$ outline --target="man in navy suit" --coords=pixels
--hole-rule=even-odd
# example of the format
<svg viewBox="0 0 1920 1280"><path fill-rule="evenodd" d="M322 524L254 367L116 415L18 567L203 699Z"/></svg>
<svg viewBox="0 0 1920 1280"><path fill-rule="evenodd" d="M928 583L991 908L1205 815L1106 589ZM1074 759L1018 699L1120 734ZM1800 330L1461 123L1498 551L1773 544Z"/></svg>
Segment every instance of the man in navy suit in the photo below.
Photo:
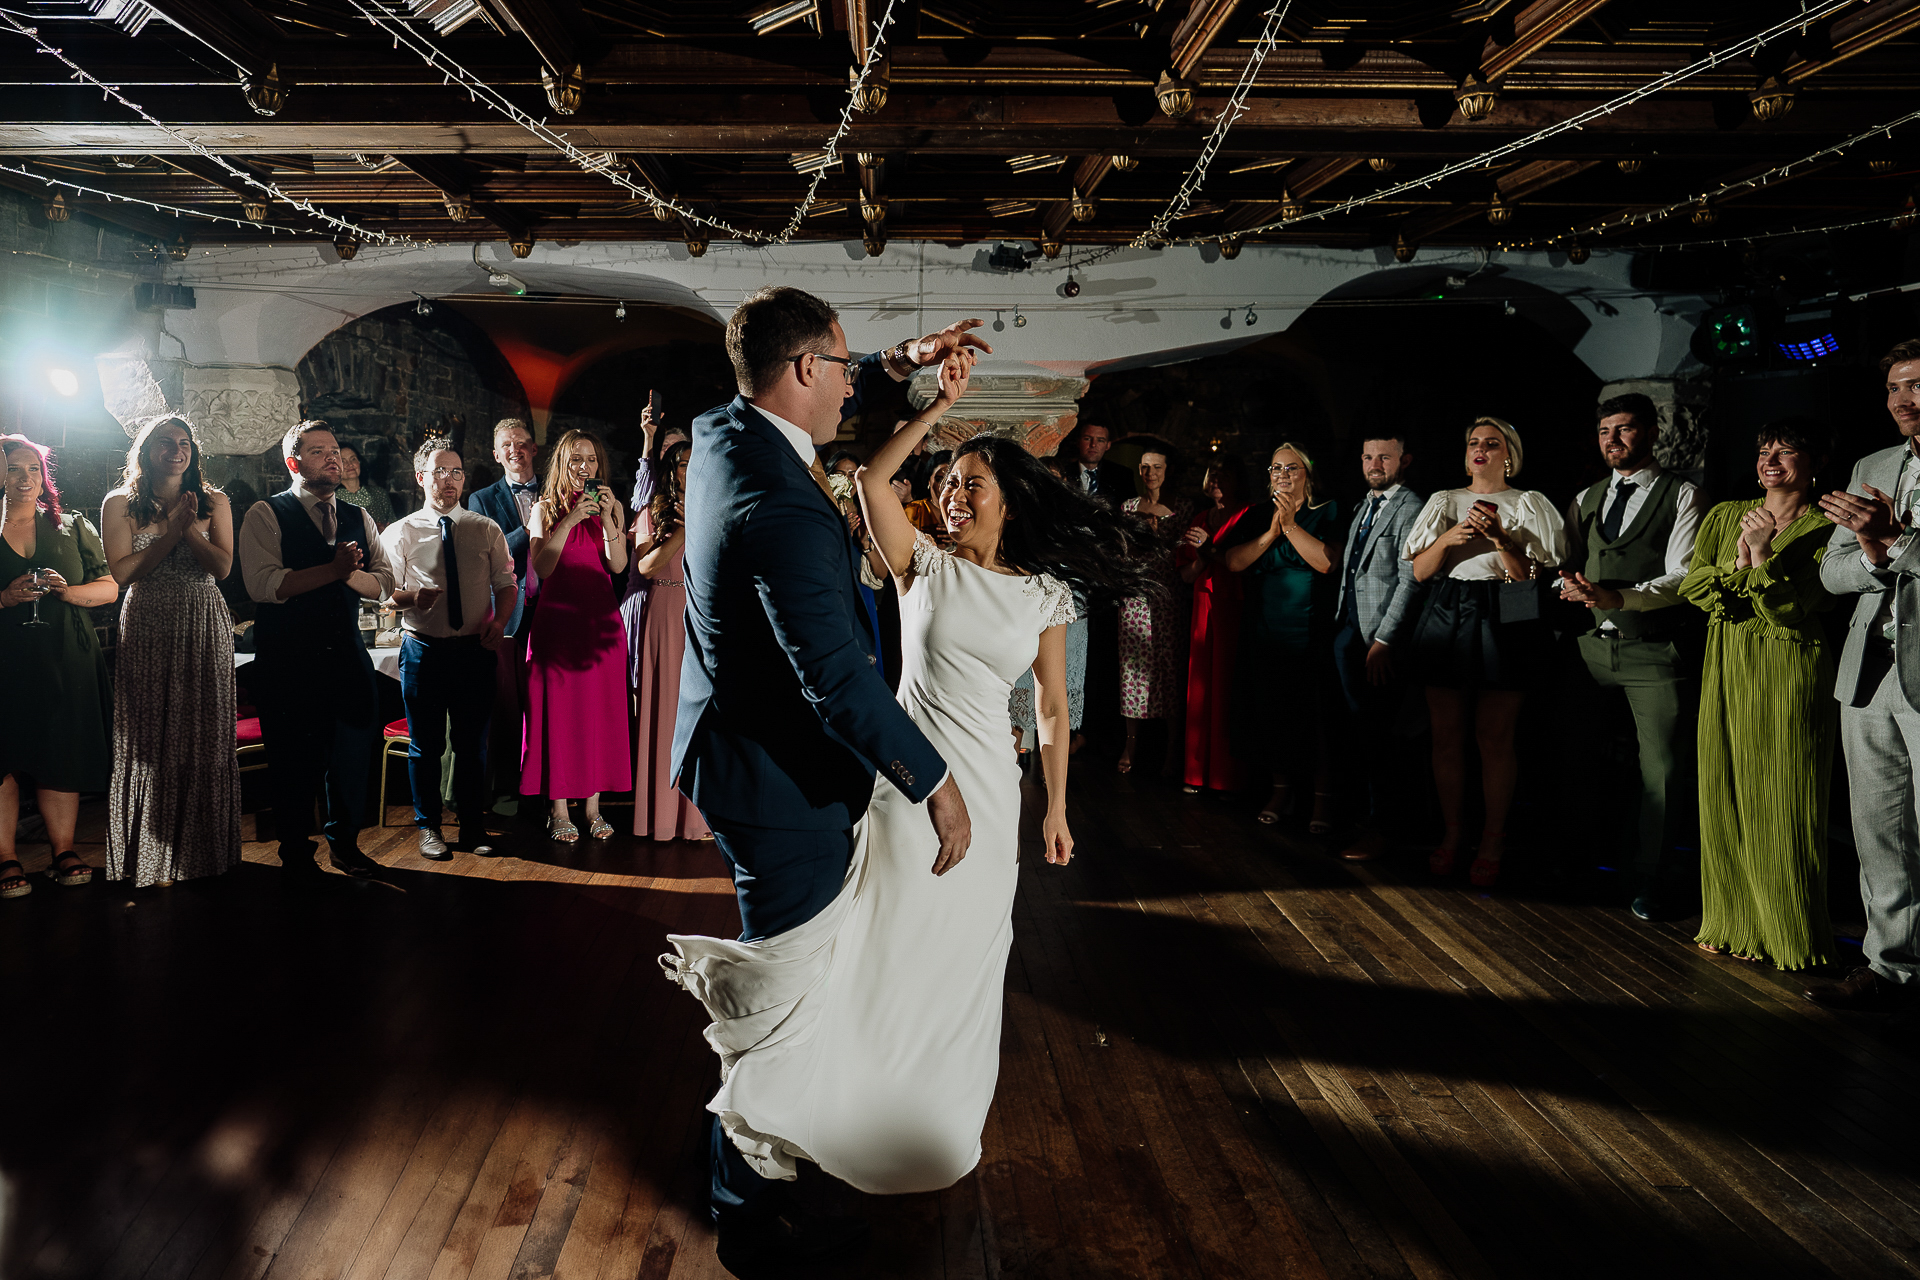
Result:
<svg viewBox="0 0 1920 1280"><path fill-rule="evenodd" d="M497 649L496 683L488 757L496 775L495 794L511 796L518 795L522 717L526 701L526 648L536 601L527 598L538 582L529 586L527 523L539 494L534 472L535 442L525 421L509 417L496 424L493 434L493 456L503 469L502 479L467 496L466 507L494 520L503 530L514 565L518 597L504 633L508 640Z"/></svg>
<svg viewBox="0 0 1920 1280"><path fill-rule="evenodd" d="M876 772L916 802L925 802L941 843L933 874L942 874L964 856L971 836L965 804L943 760L896 701L873 663L846 525L830 495L814 447L832 440L860 381L890 375L897 379L961 346L986 347L967 332L977 319L853 362L835 313L825 302L794 288L769 286L746 298L730 320L725 340L741 396L695 420L686 489L686 646L673 748L676 785L699 807L733 871L745 941L779 936L818 915L839 893L852 857L854 825L868 806ZM824 1256L858 1243L865 1228L801 1214L742 1158L715 1118L712 1133L712 1205L724 1262L776 1263Z"/></svg>

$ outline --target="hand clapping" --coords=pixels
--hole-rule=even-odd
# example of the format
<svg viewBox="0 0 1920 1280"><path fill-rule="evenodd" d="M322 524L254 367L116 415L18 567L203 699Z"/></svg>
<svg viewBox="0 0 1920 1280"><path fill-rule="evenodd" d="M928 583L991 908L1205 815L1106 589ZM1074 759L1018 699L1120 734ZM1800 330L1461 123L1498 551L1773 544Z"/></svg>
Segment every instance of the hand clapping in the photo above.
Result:
<svg viewBox="0 0 1920 1280"><path fill-rule="evenodd" d="M1760 565L1770 556L1776 527L1773 515L1762 507L1756 507L1745 514L1740 521L1742 529L1736 553L1736 568L1742 568Z"/></svg>
<svg viewBox="0 0 1920 1280"><path fill-rule="evenodd" d="M182 491L167 514L168 532L176 537L182 536L190 530L199 518L200 495L191 491Z"/></svg>

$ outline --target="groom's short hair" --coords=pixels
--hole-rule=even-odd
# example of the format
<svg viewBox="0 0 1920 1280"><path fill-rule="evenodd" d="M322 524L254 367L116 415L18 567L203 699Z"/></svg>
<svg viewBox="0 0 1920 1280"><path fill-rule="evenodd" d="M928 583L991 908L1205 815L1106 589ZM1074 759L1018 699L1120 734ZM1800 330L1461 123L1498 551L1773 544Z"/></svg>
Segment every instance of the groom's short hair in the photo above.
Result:
<svg viewBox="0 0 1920 1280"><path fill-rule="evenodd" d="M733 313L726 330L726 348L734 370L739 393L750 397L770 389L794 356L810 351L825 351L830 345L837 312L822 299L791 286L766 286L749 295Z"/></svg>

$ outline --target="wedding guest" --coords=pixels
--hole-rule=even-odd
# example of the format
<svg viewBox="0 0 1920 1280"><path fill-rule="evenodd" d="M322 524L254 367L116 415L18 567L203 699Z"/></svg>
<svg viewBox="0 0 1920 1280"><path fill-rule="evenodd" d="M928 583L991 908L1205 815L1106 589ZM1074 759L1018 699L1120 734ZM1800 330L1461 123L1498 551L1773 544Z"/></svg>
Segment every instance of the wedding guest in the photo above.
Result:
<svg viewBox="0 0 1920 1280"><path fill-rule="evenodd" d="M1366 815L1355 840L1341 855L1348 861L1369 861L1385 852L1391 810L1408 791L1394 732L1405 694L1404 673L1395 670L1395 646L1404 651L1418 615L1416 605L1421 590L1411 562L1400 553L1424 503L1404 482L1413 458L1402 435L1386 434L1363 438L1361 460L1367 490L1348 529L1335 614L1334 659L1345 704L1346 756L1360 766L1366 789Z"/></svg>
<svg viewBox="0 0 1920 1280"><path fill-rule="evenodd" d="M676 443L688 441L690 437L683 429L655 424L650 406L642 411L643 450L635 475L634 489L628 509L637 517L650 506L657 487L662 455ZM627 643L630 686L637 689L640 677L640 666L644 629L644 615L648 578L637 571L627 574L625 592L619 605Z"/></svg>
<svg viewBox="0 0 1920 1280"><path fill-rule="evenodd" d="M17 858L16 837L22 788L31 783L53 855L48 875L58 885L75 888L91 882L92 870L74 850L79 792L105 790L111 773L110 723L111 695L106 666L88 609L114 602L119 593L98 534L81 513L63 511L53 478L52 452L20 435L0 435L6 474L0 496L0 668L8 674L8 731L0 735L0 897L22 897L32 889Z"/></svg>
<svg viewBox="0 0 1920 1280"><path fill-rule="evenodd" d="M1243 577L1225 570L1223 551L1249 510L1244 470L1237 458L1221 457L1210 460L1201 485L1209 504L1195 514L1185 530L1175 558L1182 582L1192 585L1182 774L1184 790L1193 795L1206 788L1222 791L1237 791L1244 783L1230 743L1231 697L1242 622Z"/></svg>
<svg viewBox="0 0 1920 1280"><path fill-rule="evenodd" d="M1112 433L1107 426L1096 424L1080 424L1061 443L1060 452L1076 464L1070 470L1069 483L1076 483L1081 490L1116 506L1137 493L1132 473L1125 467L1104 460L1113 443Z"/></svg>
<svg viewBox="0 0 1920 1280"><path fill-rule="evenodd" d="M529 540L527 528L539 490L534 470L536 448L531 431L521 419L509 418L497 422L493 434L493 457L504 473L499 480L468 496L465 506L494 520L501 528L514 563L517 589L516 603L504 633L508 640L496 649L495 699L490 731L489 756L493 776L492 789L496 796L517 796L527 694L526 646L534 613L537 579L529 579L527 559Z"/></svg>
<svg viewBox="0 0 1920 1280"><path fill-rule="evenodd" d="M1624 695L1637 728L1640 787L1627 812L1635 818L1626 859L1635 869L1634 916L1651 921L1689 914L1697 887L1694 723L1699 712L1699 611L1682 607L1678 589L1688 571L1706 502L1697 487L1660 467L1652 453L1659 436L1658 411L1649 397L1637 393L1612 397L1597 406L1599 448L1612 475L1578 494L1566 512L1569 567L1561 570L1562 599L1588 607L1592 625L1578 640L1582 658L1598 686Z"/></svg>
<svg viewBox="0 0 1920 1280"><path fill-rule="evenodd" d="M1860 860L1860 891L1867 915L1862 964L1837 982L1813 984L1804 994L1820 1003L1843 1008L1872 1009L1904 1004L1920 989L1920 902L1915 895L1920 876L1920 834L1914 821L1920 786L1912 755L1920 743L1920 642L1906 622L1920 615L1911 525L1920 475L1920 339L1896 344L1880 362L1888 409L1902 442L1864 457L1854 468L1847 492L1826 495L1819 504L1836 526L1821 568L1821 583L1838 597L1857 596L1835 687L1848 776L1855 846Z"/></svg>
<svg viewBox="0 0 1920 1280"><path fill-rule="evenodd" d="M459 505L466 480L461 457L447 438L428 439L414 455L414 474L426 500L422 509L396 521L380 538L396 583L390 602L401 614L400 685L409 731L408 771L421 856L446 861L452 853L442 834L442 764L450 729L453 757L453 797L460 824L459 843L478 854L492 852L485 828L488 731L495 688L496 656L517 599L517 585L504 533L494 520Z"/></svg>
<svg viewBox="0 0 1920 1280"><path fill-rule="evenodd" d="M1311 777L1315 798L1308 830L1317 836L1331 830L1329 712L1334 680L1330 647L1336 583L1330 574L1339 526L1337 503L1321 495L1309 456L1297 445L1285 442L1273 451L1267 469L1271 511L1263 521L1252 513L1235 522L1223 544L1225 569L1244 576L1242 629L1234 687L1234 752L1250 768L1258 767L1271 780L1271 792L1256 820L1274 825L1288 810L1292 787L1302 773Z"/></svg>
<svg viewBox="0 0 1920 1280"><path fill-rule="evenodd" d="M348 875L365 878L378 868L355 843L364 820L366 779L379 719L373 668L357 627L361 600L380 600L392 592L393 574L370 520L360 509L338 502L343 467L336 439L327 424L309 419L288 429L281 451L292 480L289 488L253 505L244 519L238 545L243 582L256 606L254 680L263 736L272 762L269 774L282 866L300 875L317 871L311 840L316 796L323 798L326 836L333 865Z"/></svg>
<svg viewBox="0 0 1920 1280"><path fill-rule="evenodd" d="M1142 541L1153 557L1152 571L1167 590L1153 597L1134 597L1122 602L1119 615L1120 707L1125 727L1124 745L1118 761L1119 773L1131 771L1141 721L1184 720L1182 699L1186 618L1179 574L1171 555L1185 529L1185 514L1161 499L1171 497L1169 482L1171 451L1162 446L1143 451L1137 469L1145 496L1127 497L1121 504L1122 513L1144 523L1153 535Z"/></svg>
<svg viewBox="0 0 1920 1280"><path fill-rule="evenodd" d="M862 465L859 456L850 449L841 448L833 450L826 458L825 469L830 477L836 473L851 480Z"/></svg>
<svg viewBox="0 0 1920 1280"><path fill-rule="evenodd" d="M1524 695L1543 671L1552 638L1540 616L1539 582L1567 558L1563 518L1543 494L1510 486L1523 466L1523 446L1516 429L1501 419L1481 416L1466 433L1465 467L1470 485L1432 494L1415 523L1403 550L1418 581L1430 584L1412 640L1414 670L1425 686L1432 731L1432 763L1445 830L1428 863L1434 875L1450 873L1460 850L1469 717L1480 756L1484 823L1470 878L1475 886L1491 887L1497 880L1505 850L1506 824L1518 772L1513 740Z"/></svg>
<svg viewBox="0 0 1920 1280"><path fill-rule="evenodd" d="M610 576L626 568L628 556L623 509L606 485L606 449L596 435L569 429L551 450L540 497L529 524L531 572L541 581L538 620L529 640L529 694L521 792L549 798L549 839L577 843L580 830L570 821L569 800L581 799L591 838L606 839L614 830L600 812L599 793L626 789L632 760L627 709L626 647Z"/></svg>
<svg viewBox="0 0 1920 1280"><path fill-rule="evenodd" d="M129 451L120 487L106 497L101 518L105 549L115 580L125 587L114 680L114 764L107 829L107 878L145 887L223 873L241 863L240 779L235 751L236 706L231 614L218 585L232 567L234 534L228 497L203 479L198 441L184 418L162 418L142 429Z"/></svg>
<svg viewBox="0 0 1920 1280"><path fill-rule="evenodd" d="M647 508L634 512L634 575L649 578L638 663L633 834L658 840L711 839L711 832L695 807L673 785L671 747L679 699L680 671L686 645L685 621L686 593L683 559L685 538L684 503L686 472L691 453L691 443L684 438L665 449L656 492Z"/></svg>
<svg viewBox="0 0 1920 1280"><path fill-rule="evenodd" d="M935 495L939 493L950 465L951 454L947 453L933 463L929 473L930 496L909 502L905 508L909 521L918 529L927 532L937 540L946 537L946 525Z"/></svg>
<svg viewBox="0 0 1920 1280"><path fill-rule="evenodd" d="M1690 569L1679 594L1707 613L1708 627L1698 729L1702 919L1697 941L1702 949L1795 970L1832 962L1834 947L1827 907L1827 811L1837 717L1833 655L1820 615L1835 603L1820 577L1833 522L1814 502L1816 474L1830 450L1824 431L1808 418L1786 418L1759 432L1757 466L1762 497L1717 504L1703 520Z"/></svg>
<svg viewBox="0 0 1920 1280"><path fill-rule="evenodd" d="M390 497L384 488L362 483L363 464L358 450L350 444L341 443L342 483L337 495L338 500L361 508L372 517L376 533L393 523L395 516Z"/></svg>

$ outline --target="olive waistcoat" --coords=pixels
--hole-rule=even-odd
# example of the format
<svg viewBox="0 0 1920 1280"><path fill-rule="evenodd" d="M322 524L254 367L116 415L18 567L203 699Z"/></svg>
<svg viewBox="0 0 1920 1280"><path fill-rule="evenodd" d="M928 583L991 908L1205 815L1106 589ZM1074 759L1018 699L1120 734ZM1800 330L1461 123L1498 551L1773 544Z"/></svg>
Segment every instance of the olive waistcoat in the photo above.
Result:
<svg viewBox="0 0 1920 1280"><path fill-rule="evenodd" d="M1632 522L1609 543L1601 532L1603 506L1610 492L1610 483L1592 485L1580 504L1579 523L1587 553L1582 572L1591 583L1619 591L1667 574L1666 554L1676 518L1677 496L1682 481L1672 473L1663 471L1656 479ZM1688 614L1698 612L1681 603L1661 609L1645 611L1591 609L1594 630L1609 622L1623 639L1664 639L1685 624Z"/></svg>

